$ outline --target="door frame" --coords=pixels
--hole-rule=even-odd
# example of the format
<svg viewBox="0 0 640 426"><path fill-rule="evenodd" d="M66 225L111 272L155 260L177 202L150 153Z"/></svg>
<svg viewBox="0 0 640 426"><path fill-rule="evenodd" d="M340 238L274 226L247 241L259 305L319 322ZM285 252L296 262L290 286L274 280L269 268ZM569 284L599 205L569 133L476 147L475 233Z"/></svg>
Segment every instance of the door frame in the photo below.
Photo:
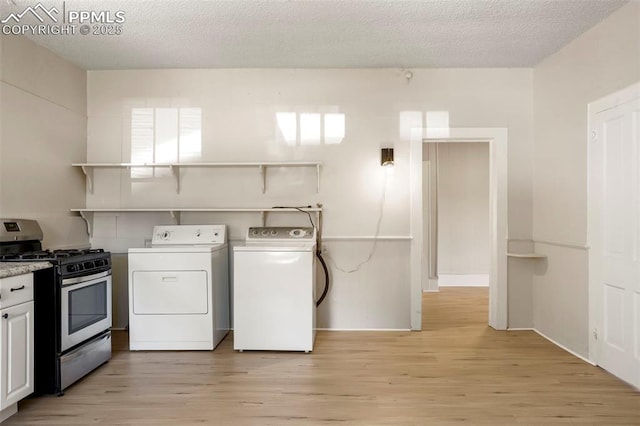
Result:
<svg viewBox="0 0 640 426"><path fill-rule="evenodd" d="M588 104L587 167L587 230L588 264L588 326L589 333L588 352L589 360L599 366L598 351L598 330L602 331L603 315L603 309L601 295L598 283L595 278L600 275L600 264L596 261L598 252L601 248L601 241L597 236L601 229L600 216L597 210L600 205L600 200L595 200L594 195L597 183L594 179L597 172L597 164L595 164L593 142L597 135L594 128L596 114L640 98L640 82L603 97Z"/></svg>
<svg viewBox="0 0 640 426"><path fill-rule="evenodd" d="M409 151L410 161L410 206L411 216L410 220L412 237L410 267L411 330L422 330L422 263L425 257L423 251L423 241L424 237L423 222L422 148L424 143L453 142L488 142L490 149L490 190L491 258L489 294L489 312L488 325L497 330L506 330L508 325L507 270L508 214L507 205L508 201L507 188L507 150L508 132L506 128L449 128L447 137L430 138L428 133L435 129L413 128L411 132Z"/></svg>

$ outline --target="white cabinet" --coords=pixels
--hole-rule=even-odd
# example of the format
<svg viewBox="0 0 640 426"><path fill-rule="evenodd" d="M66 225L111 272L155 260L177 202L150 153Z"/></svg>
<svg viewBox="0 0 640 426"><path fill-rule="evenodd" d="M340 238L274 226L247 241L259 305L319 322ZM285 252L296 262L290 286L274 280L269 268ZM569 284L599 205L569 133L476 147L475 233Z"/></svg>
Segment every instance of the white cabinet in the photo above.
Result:
<svg viewBox="0 0 640 426"><path fill-rule="evenodd" d="M0 422L17 412L17 402L33 392L34 384L33 376L34 368L34 332L33 275L31 273L0 279Z"/></svg>
<svg viewBox="0 0 640 426"><path fill-rule="evenodd" d="M2 407L12 404L29 395L33 390L33 317L34 307L32 301L1 310L2 326L0 332L0 337L2 346L0 354L2 361L0 372L2 379L0 386L0 403Z"/></svg>

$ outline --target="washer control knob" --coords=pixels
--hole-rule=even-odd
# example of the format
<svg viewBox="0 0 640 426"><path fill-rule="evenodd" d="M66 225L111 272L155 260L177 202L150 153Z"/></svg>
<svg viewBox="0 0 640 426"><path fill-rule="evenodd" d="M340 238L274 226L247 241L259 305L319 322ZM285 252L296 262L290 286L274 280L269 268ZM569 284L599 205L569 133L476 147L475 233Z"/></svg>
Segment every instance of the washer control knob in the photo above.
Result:
<svg viewBox="0 0 640 426"><path fill-rule="evenodd" d="M261 235L266 237L267 236L269 235L269 231L267 230L263 230L261 233Z"/></svg>
<svg viewBox="0 0 640 426"><path fill-rule="evenodd" d="M161 239L164 240L168 240L170 237L170 232L168 231L164 231L161 235Z"/></svg>
<svg viewBox="0 0 640 426"><path fill-rule="evenodd" d="M258 236L259 234L257 230L255 229L254 228L251 232L251 235L254 236Z"/></svg>
<svg viewBox="0 0 640 426"><path fill-rule="evenodd" d="M276 229L272 229L270 234L272 235L270 236L274 236L274 237L278 235L278 231Z"/></svg>
<svg viewBox="0 0 640 426"><path fill-rule="evenodd" d="M299 237L303 237L305 234L304 230L300 229L294 229L290 231L290 236L297 238Z"/></svg>

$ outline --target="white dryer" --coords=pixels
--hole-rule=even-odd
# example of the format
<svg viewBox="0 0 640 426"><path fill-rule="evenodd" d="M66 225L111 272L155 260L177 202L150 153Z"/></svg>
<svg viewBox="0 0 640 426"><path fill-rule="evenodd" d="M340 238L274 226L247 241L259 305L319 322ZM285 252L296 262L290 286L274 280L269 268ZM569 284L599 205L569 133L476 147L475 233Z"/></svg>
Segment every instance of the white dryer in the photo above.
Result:
<svg viewBox="0 0 640 426"><path fill-rule="evenodd" d="M274 227L248 228L245 246L234 246L234 350L251 350L312 351L316 332L315 279L315 265L316 233L314 228Z"/></svg>
<svg viewBox="0 0 640 426"><path fill-rule="evenodd" d="M154 228L151 248L132 248L128 250L129 290L129 350L213 350L228 332L230 319L229 304L228 252L225 225L175 225L171 226L158 226Z"/></svg>

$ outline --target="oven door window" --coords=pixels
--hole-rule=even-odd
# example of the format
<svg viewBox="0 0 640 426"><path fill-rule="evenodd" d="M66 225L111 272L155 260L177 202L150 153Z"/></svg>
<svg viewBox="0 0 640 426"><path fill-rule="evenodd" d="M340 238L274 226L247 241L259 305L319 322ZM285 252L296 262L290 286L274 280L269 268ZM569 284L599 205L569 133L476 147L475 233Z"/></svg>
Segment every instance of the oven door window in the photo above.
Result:
<svg viewBox="0 0 640 426"><path fill-rule="evenodd" d="M92 285L69 291L68 296L68 322L69 326L68 333L71 335L91 325L108 318L108 307L107 294L108 290L107 281L101 281Z"/></svg>

